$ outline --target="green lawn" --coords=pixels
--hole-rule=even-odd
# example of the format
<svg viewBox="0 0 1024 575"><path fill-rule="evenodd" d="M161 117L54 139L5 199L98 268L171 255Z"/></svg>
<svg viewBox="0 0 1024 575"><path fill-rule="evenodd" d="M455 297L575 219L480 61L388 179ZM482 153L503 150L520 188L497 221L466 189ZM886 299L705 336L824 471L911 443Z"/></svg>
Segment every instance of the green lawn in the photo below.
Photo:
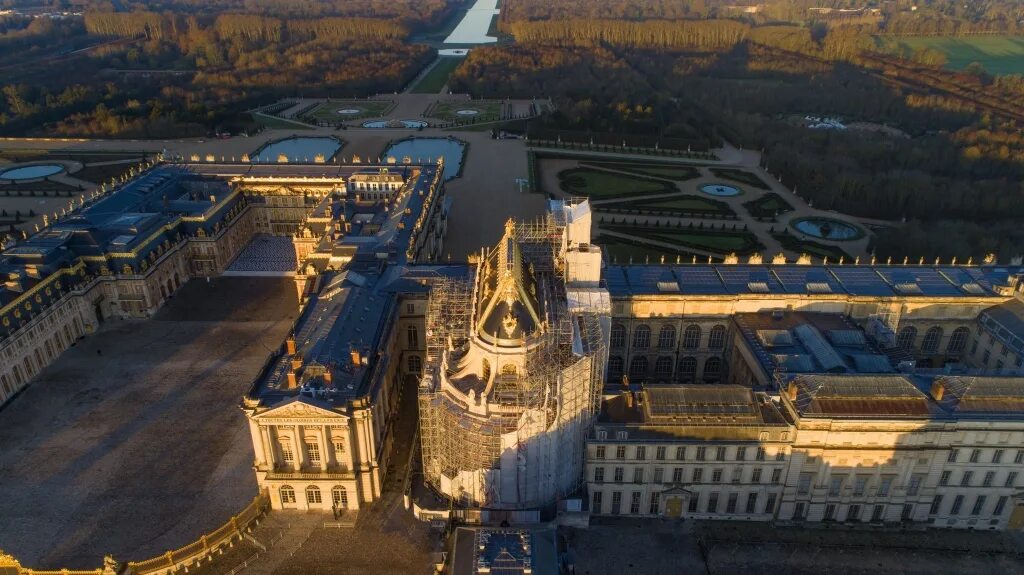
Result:
<svg viewBox="0 0 1024 575"><path fill-rule="evenodd" d="M679 217L684 217L692 214L701 215L711 213L725 215L734 213L724 202L693 195L683 195L675 197L660 199L616 202L594 206L599 210L617 210L650 212Z"/></svg>
<svg viewBox="0 0 1024 575"><path fill-rule="evenodd" d="M735 253L744 254L756 251L762 247L755 235L749 232L737 231L717 231L686 228L682 228L618 225L604 226L608 230L632 235L640 238L665 242L677 245L683 248L694 248L724 254Z"/></svg>
<svg viewBox="0 0 1024 575"><path fill-rule="evenodd" d="M420 80L410 91L411 93L424 94L438 94L447 83L449 75L461 64L464 59L463 57L452 57L441 57L435 66L425 75Z"/></svg>
<svg viewBox="0 0 1024 575"><path fill-rule="evenodd" d="M271 116L260 114L252 114L253 121L269 129L286 129L307 130L313 128L297 121L290 121Z"/></svg>
<svg viewBox="0 0 1024 575"><path fill-rule="evenodd" d="M713 167L709 170L716 176L729 180L749 185L758 188L767 190L771 187L759 177L752 173L744 170L728 168L717 168Z"/></svg>
<svg viewBox="0 0 1024 575"><path fill-rule="evenodd" d="M677 260L684 264L692 262L694 254L683 251L675 251L660 247L638 242L631 242L627 240L615 237L598 235L594 242L601 247L607 260L618 264L635 263L660 263L663 255L666 264L674 264ZM706 261L706 257L698 256L698 261Z"/></svg>
<svg viewBox="0 0 1024 575"><path fill-rule="evenodd" d="M1024 37L1016 36L931 37L917 37L887 38L879 39L880 44L891 51L906 52L928 48L936 50L946 55L948 62L947 67L954 69L963 69L973 62L979 62L989 73L998 75L1013 74L1024 74Z"/></svg>
<svg viewBox="0 0 1024 575"><path fill-rule="evenodd" d="M669 179L678 181L694 179L700 176L700 172L697 168L689 166L675 166L664 164L636 163L628 162L586 162L585 165L599 168L625 171L637 174Z"/></svg>
<svg viewBox="0 0 1024 575"><path fill-rule="evenodd" d="M668 193L678 191L673 185L667 182L641 177L636 177L588 168L575 168L562 171L558 175L561 189L568 194L580 196L585 196L596 199L607 199L647 194Z"/></svg>
<svg viewBox="0 0 1024 575"><path fill-rule="evenodd" d="M827 257L830 261L838 261L841 257L848 261L854 260L850 255L843 250L837 247L806 240L801 240L789 234L773 234L773 237L779 241L785 249L799 253L805 253L814 257L821 258Z"/></svg>
<svg viewBox="0 0 1024 575"><path fill-rule="evenodd" d="M390 100L332 100L321 104L301 116L306 120L314 122L321 121L329 123L333 123L364 118L376 118L386 115L388 111L394 107L394 102ZM356 114L339 114L338 111L343 109L356 109L360 112Z"/></svg>
<svg viewBox="0 0 1024 575"><path fill-rule="evenodd" d="M494 121L500 119L502 103L497 101L476 100L478 101L450 102L439 102L430 107L426 112L427 116L451 122L469 123L474 122ZM473 110L477 112L474 116L457 113L464 110Z"/></svg>
<svg viewBox="0 0 1024 575"><path fill-rule="evenodd" d="M769 219L774 220L776 214L786 213L793 210L792 206L776 193L770 192L755 200L743 203L749 214L758 219Z"/></svg>

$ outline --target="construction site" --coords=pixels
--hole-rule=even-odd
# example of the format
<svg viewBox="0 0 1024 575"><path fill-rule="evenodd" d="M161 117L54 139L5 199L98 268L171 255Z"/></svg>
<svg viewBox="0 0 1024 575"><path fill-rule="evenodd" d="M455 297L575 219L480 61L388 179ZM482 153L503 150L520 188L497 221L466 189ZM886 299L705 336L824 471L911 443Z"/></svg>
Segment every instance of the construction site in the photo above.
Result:
<svg viewBox="0 0 1024 575"><path fill-rule="evenodd" d="M536 511L576 492L581 486L586 434L599 408L605 365L610 308L607 292L600 288L600 250L589 244L590 216L588 203L555 201L546 218L530 223L508 222L499 244L471 259L469 274L463 278L449 278L432 285L427 322L427 358L419 396L423 467L427 485L440 496L465 506Z"/></svg>

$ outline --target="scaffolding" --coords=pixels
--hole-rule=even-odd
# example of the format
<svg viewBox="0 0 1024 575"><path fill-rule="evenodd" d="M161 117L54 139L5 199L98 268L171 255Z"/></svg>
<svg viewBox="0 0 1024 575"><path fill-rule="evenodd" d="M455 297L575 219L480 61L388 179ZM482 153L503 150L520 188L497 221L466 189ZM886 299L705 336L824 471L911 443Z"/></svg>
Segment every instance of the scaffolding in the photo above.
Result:
<svg viewBox="0 0 1024 575"><path fill-rule="evenodd" d="M514 238L538 285L538 297L544 299L544 326L523 350L525 368L514 373L497 372L489 395L478 399L487 404L485 410L475 409L442 389L441 381L453 375L455 367L469 350L474 321L476 279L464 280L448 279L436 282L431 290L427 319L427 362L419 396L421 437L425 480L436 492L465 504L491 508L525 508L545 506L578 490L582 482L586 436L599 409L601 385L607 358L606 341L609 322L606 309L569 313L565 289L564 226L552 213L543 219L515 225Z"/></svg>

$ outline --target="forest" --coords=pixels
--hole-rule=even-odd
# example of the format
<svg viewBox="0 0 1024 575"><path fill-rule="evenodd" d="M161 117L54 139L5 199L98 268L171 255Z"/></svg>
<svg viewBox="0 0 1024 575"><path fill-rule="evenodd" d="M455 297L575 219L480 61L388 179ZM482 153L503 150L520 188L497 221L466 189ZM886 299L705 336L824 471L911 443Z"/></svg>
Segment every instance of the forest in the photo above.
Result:
<svg viewBox="0 0 1024 575"><path fill-rule="evenodd" d="M517 38L512 47L475 49L451 79L455 88L486 97L552 97L558 112L543 120L545 129L658 135L703 140L716 145L723 141L763 151L767 169L816 207L894 222L894 227L881 230L873 247L880 256L968 257L996 250L1005 257L1024 253L1024 236L1018 224L1024 217L1024 78L1018 76L991 77L980 69L957 72L943 69L941 55L923 52L897 56L876 52L874 38L889 23L899 23L900 31L926 30L935 19L954 19L962 32L970 28L1015 29L1020 6L1007 2L987 2L988 10L961 15L952 3L934 2L914 20L894 10L877 22L817 22L801 25L718 19L691 20L691 14L678 12L681 3L614 1L552 3L532 0L509 0L500 25ZM808 130L800 120L806 115L841 117L845 122L866 124L867 130ZM702 16L716 16L725 4L707 1ZM565 26L574 8L583 25Z"/></svg>
<svg viewBox="0 0 1024 575"><path fill-rule="evenodd" d="M410 30L403 20L337 16L282 18L241 13L199 14L140 12L89 12L75 24L60 23L41 30L30 30L34 23L0 36L0 48L7 42L20 43L20 51L2 51L0 66L10 70L0 101L0 133L13 135L39 133L64 135L169 137L253 129L245 109L272 102L284 96L365 96L402 89L434 55L429 47L405 43ZM79 46L102 45L82 58L66 59L61 56ZM26 65L26 54L48 64L42 74L37 66Z"/></svg>

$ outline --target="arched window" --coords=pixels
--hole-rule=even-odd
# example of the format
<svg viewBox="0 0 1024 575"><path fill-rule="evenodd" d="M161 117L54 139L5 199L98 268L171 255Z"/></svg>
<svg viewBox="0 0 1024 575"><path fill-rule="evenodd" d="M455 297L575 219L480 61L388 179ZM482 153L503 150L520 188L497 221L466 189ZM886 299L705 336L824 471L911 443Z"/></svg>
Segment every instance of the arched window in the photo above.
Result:
<svg viewBox="0 0 1024 575"><path fill-rule="evenodd" d="M639 325L634 332L633 345L634 349L647 349L650 347L651 331L649 327L645 325Z"/></svg>
<svg viewBox="0 0 1024 575"><path fill-rule="evenodd" d="M322 503L322 498L320 489L316 486L310 486L306 488L306 499L308 504L318 504Z"/></svg>
<svg viewBox="0 0 1024 575"><path fill-rule="evenodd" d="M917 329L912 326L907 326L898 331L896 342L897 347L907 350L912 350L917 336Z"/></svg>
<svg viewBox="0 0 1024 575"><path fill-rule="evenodd" d="M411 325L407 327L407 344L409 348L418 348L419 346L418 330L416 326Z"/></svg>
<svg viewBox="0 0 1024 575"><path fill-rule="evenodd" d="M486 381L490 380L491 369L490 362L486 359L482 359L482 378Z"/></svg>
<svg viewBox="0 0 1024 575"><path fill-rule="evenodd" d="M679 379L685 383L693 382L696 376L697 364L696 358L692 357L683 357L679 363L679 371L678 375Z"/></svg>
<svg viewBox="0 0 1024 575"><path fill-rule="evenodd" d="M719 350L724 347L726 330L725 326L721 325L716 325L710 330L708 344L709 349L715 350Z"/></svg>
<svg viewBox="0 0 1024 575"><path fill-rule="evenodd" d="M632 359L629 370L629 375L630 379L642 380L646 377L648 366L648 362L646 358L647 357L639 356Z"/></svg>
<svg viewBox="0 0 1024 575"><path fill-rule="evenodd" d="M422 371L422 361L420 357L416 355L410 355L407 360L408 364L408 372L415 374L420 374Z"/></svg>
<svg viewBox="0 0 1024 575"><path fill-rule="evenodd" d="M685 329L683 339L683 347L686 349L696 349L700 346L701 332L701 328L697 325L690 325Z"/></svg>
<svg viewBox="0 0 1024 575"><path fill-rule="evenodd" d="M292 504L296 503L296 495L294 490L291 486L285 485L280 488L280 495L282 504Z"/></svg>
<svg viewBox="0 0 1024 575"><path fill-rule="evenodd" d="M706 381L715 381L720 377L721 371L721 359L716 357L712 357L707 359L704 366L703 379Z"/></svg>
<svg viewBox="0 0 1024 575"><path fill-rule="evenodd" d="M335 507L341 509L348 509L348 501L347 492L344 486L336 486L332 488L332 500Z"/></svg>
<svg viewBox="0 0 1024 575"><path fill-rule="evenodd" d="M656 376L661 379L670 379L672 374L673 360L670 356L661 356L656 360L655 371Z"/></svg>
<svg viewBox="0 0 1024 575"><path fill-rule="evenodd" d="M517 375L517 367L513 364L507 363L502 366L501 375L509 375L513 376Z"/></svg>
<svg viewBox="0 0 1024 575"><path fill-rule="evenodd" d="M958 354L963 352L970 334L970 330L966 327L959 327L952 332L947 348L947 354Z"/></svg>
<svg viewBox="0 0 1024 575"><path fill-rule="evenodd" d="M658 345L659 349L666 350L670 350L675 347L676 335L676 330L674 326L668 325L662 327L659 333Z"/></svg>
<svg viewBox="0 0 1024 575"><path fill-rule="evenodd" d="M943 328L935 326L927 330L922 342L922 352L931 354L936 353L943 335Z"/></svg>
<svg viewBox="0 0 1024 575"><path fill-rule="evenodd" d="M607 369L609 382L618 382L621 380L623 373L623 361L622 357L616 356L611 356L608 361L608 365Z"/></svg>
<svg viewBox="0 0 1024 575"><path fill-rule="evenodd" d="M611 329L610 342L610 347L614 349L618 349L623 347L625 343L625 328L620 324L614 324Z"/></svg>

